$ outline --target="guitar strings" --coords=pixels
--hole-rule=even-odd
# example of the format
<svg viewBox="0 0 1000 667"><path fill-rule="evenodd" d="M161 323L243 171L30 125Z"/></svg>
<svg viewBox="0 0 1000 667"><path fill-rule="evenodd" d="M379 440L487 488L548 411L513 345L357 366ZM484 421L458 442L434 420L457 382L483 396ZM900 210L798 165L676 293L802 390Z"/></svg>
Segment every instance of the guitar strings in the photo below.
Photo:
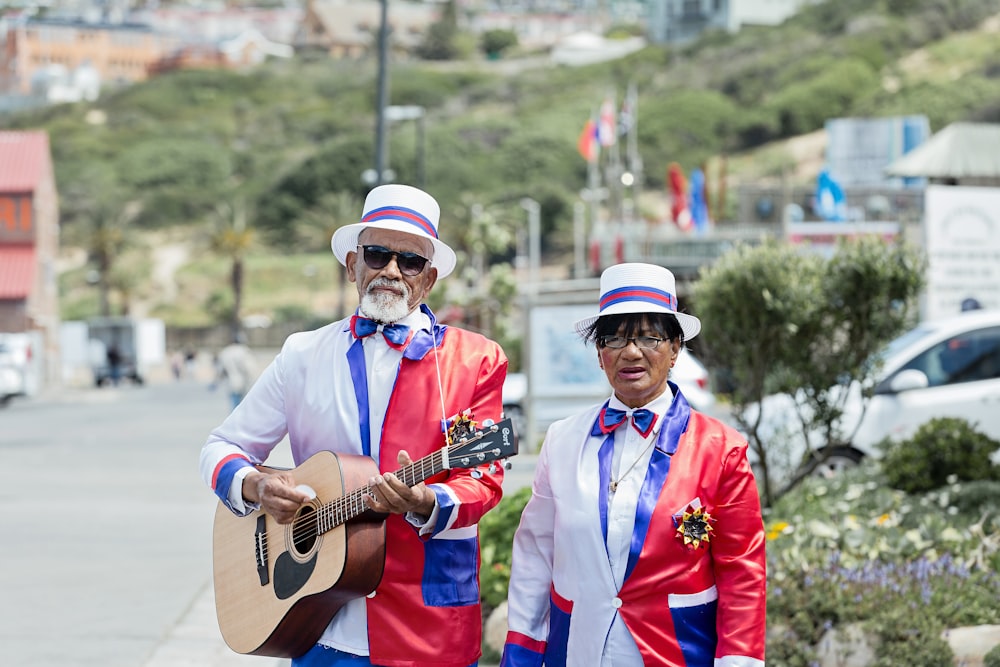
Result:
<svg viewBox="0 0 1000 667"><path fill-rule="evenodd" d="M316 508L314 512L299 515L293 520L291 527L297 538L303 540L309 540L357 517L369 509L364 500L368 487L361 487ZM443 453L439 450L431 455L399 470L396 474L403 477L408 486L413 486L406 477L415 472L419 466L422 474L427 465L431 470L443 464ZM478 435L447 446L450 455L469 444L485 437L487 431L481 431ZM321 526L325 527L322 531Z"/></svg>

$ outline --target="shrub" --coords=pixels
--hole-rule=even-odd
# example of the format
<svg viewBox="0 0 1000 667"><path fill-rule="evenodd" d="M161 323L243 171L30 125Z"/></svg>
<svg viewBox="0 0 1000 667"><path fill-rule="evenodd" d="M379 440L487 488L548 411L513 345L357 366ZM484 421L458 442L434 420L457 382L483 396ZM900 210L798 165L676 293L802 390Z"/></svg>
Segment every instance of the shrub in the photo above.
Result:
<svg viewBox="0 0 1000 667"><path fill-rule="evenodd" d="M1000 645L997 645L988 652L984 657L983 667L1000 667Z"/></svg>
<svg viewBox="0 0 1000 667"><path fill-rule="evenodd" d="M479 536L481 547L481 564L480 577L481 597L484 608L484 617L506 599L509 583L513 537L519 523L521 514L531 494L531 487L525 487L509 496L505 496L493 510L487 513L479 523Z"/></svg>
<svg viewBox="0 0 1000 667"><path fill-rule="evenodd" d="M920 665L924 667L951 667L954 662L954 655L947 641L940 637L944 627L935 618L933 613L928 613L926 605L919 607L910 605L896 608L873 624L879 638L876 654L875 667L895 667L899 665Z"/></svg>
<svg viewBox="0 0 1000 667"><path fill-rule="evenodd" d="M1000 470L991 464L990 455L1000 447L1000 443L977 430L966 420L955 418L935 418L922 425L911 438L899 441L884 440L879 446L886 452L881 466L891 487L910 493L920 493L940 488L948 484L950 478L960 481L991 480L1000 479Z"/></svg>
<svg viewBox="0 0 1000 667"><path fill-rule="evenodd" d="M480 42L480 49L489 57L499 57L505 51L517 45L518 41L517 34L511 30L499 29L492 29L484 32L481 37Z"/></svg>

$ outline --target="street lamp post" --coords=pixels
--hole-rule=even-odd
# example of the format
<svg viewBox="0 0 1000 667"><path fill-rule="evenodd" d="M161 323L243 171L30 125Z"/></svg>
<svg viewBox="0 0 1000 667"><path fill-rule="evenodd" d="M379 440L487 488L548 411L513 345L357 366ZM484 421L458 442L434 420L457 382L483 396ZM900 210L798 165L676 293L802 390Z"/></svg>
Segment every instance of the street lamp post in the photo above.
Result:
<svg viewBox="0 0 1000 667"><path fill-rule="evenodd" d="M384 175L387 164L386 127L386 108L388 101L388 38L389 34L388 17L388 0L381 0L381 18L378 43L378 71L376 121L376 140L375 173L374 183L376 186L385 183Z"/></svg>

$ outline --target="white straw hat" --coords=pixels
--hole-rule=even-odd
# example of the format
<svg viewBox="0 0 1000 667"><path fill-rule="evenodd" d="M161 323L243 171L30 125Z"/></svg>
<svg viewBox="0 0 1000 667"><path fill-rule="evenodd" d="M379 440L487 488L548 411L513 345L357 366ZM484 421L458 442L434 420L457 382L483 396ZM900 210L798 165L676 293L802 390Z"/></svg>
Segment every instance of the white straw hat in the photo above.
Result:
<svg viewBox="0 0 1000 667"><path fill-rule="evenodd" d="M456 263L456 256L453 250L438 238L440 208L436 200L426 192L411 186L396 184L387 184L372 189L366 197L361 222L347 225L336 230L331 239L332 251L341 264L345 265L348 253L357 251L359 233L364 229L370 227L404 232L429 239L434 247L434 255L431 259L431 266L437 269L439 278L446 276L454 270Z"/></svg>
<svg viewBox="0 0 1000 667"><path fill-rule="evenodd" d="M675 315L682 329L685 340L690 340L700 332L701 324L698 318L678 311L674 276L671 271L661 266L642 263L624 263L608 267L601 275L599 311L597 315L580 320L573 325L577 333L584 335L599 317L613 315L637 313L659 313Z"/></svg>

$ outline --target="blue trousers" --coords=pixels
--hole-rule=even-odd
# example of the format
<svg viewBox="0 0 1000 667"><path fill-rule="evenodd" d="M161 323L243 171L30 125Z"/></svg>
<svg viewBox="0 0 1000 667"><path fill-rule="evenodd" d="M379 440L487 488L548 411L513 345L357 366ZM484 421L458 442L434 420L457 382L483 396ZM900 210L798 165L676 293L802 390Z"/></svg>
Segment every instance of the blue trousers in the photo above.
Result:
<svg viewBox="0 0 1000 667"><path fill-rule="evenodd" d="M360 656L348 653L335 649L316 644L307 653L292 661L292 667L374 667L367 656ZM477 667L478 662L471 664L470 667Z"/></svg>

